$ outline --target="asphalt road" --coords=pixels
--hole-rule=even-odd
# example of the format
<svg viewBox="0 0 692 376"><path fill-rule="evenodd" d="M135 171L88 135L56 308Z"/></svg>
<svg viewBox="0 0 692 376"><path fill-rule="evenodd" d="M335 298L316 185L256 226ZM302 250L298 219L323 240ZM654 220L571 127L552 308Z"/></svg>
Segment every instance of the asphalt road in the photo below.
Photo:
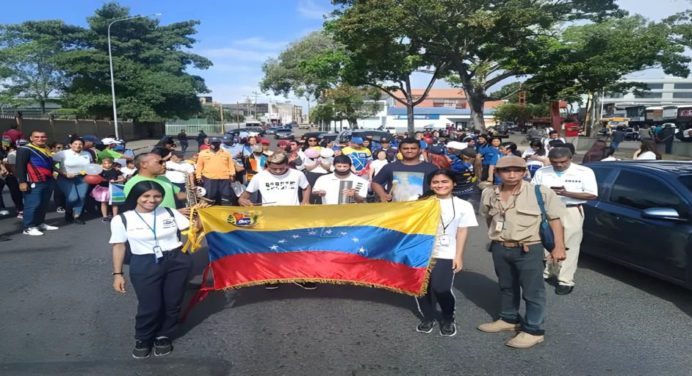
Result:
<svg viewBox="0 0 692 376"><path fill-rule="evenodd" d="M74 225L64 226L60 214L50 213L49 223L64 227L39 238L20 235L20 222L13 218L0 218L0 234L9 235L14 240L0 243L0 375L246 375L562 375L689 375L692 368L692 292L583 255L575 289L570 296L556 296L549 285L546 341L531 350L515 350L503 346L508 334L484 334L475 329L478 324L492 319L498 308L498 291L483 227L471 231L463 272L457 276L454 287L457 298L458 335L452 338L416 333L416 306L413 298L384 291L359 287L322 285L315 291L306 291L288 284L273 292L260 287L213 293L190 314L170 356L136 361L131 358L136 300L131 287L124 297L113 292L112 284L108 225L93 219L84 226ZM195 255L197 265L188 296L197 288L206 256L203 251Z"/></svg>

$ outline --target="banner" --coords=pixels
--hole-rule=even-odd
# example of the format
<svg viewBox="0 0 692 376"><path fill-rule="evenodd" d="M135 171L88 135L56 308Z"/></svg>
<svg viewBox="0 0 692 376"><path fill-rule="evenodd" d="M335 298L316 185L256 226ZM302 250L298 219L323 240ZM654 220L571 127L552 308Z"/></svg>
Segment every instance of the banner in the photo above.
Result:
<svg viewBox="0 0 692 376"><path fill-rule="evenodd" d="M307 282L349 284L381 288L416 296L424 295L427 286L431 257L440 216L438 199L433 199L419 201L391 203L278 207L239 207L217 206L198 210L209 249L209 269L213 272L213 287L204 288L208 291L275 283ZM191 231L190 244L198 244L197 234Z"/></svg>

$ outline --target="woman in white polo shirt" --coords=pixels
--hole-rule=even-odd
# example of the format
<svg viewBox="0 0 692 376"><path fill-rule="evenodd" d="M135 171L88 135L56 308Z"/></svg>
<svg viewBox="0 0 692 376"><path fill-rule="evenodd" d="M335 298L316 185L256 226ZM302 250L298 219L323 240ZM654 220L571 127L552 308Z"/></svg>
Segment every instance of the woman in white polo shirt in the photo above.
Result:
<svg viewBox="0 0 692 376"><path fill-rule="evenodd" d="M73 222L79 224L85 223L81 218L87 196L88 185L84 180L85 170L89 164L93 162L91 154L83 150L84 146L84 141L80 138L74 137L69 140L69 149L63 150L57 153L53 156L53 160L59 163L57 170L58 173L57 184L58 189L63 193L66 199L66 203L65 220L69 223Z"/></svg>
<svg viewBox="0 0 692 376"><path fill-rule="evenodd" d="M126 251L126 243L129 243L132 255L129 270L130 279L138 299L138 306L135 321L135 335L136 343L131 356L137 359L148 358L153 347L155 357L169 354L173 348L171 340L177 329L178 318L189 272L192 266L192 260L189 254L181 252L180 230L188 228L190 224L187 218L174 209L160 207L164 193L164 188L155 181L141 181L133 186L128 195L126 204L128 208L135 208L115 217L111 222L111 235L110 242L113 246L114 290L120 293L125 293L125 281L123 273L123 267Z"/></svg>
<svg viewBox="0 0 692 376"><path fill-rule="evenodd" d="M445 336L454 336L456 332L454 314L456 301L452 289L455 274L463 269L463 256L465 244L468 236L468 227L474 227L478 225L473 207L470 203L452 195L455 174L451 170L442 169L433 172L430 185L432 192L426 193L423 197L435 196L439 200L441 209L440 222L437 232L435 246L433 252L434 266L431 272L426 295L416 299L423 318L415 330L422 333L431 333L435 325L436 307L434 303L435 299L440 306L442 319L440 326L440 335Z"/></svg>

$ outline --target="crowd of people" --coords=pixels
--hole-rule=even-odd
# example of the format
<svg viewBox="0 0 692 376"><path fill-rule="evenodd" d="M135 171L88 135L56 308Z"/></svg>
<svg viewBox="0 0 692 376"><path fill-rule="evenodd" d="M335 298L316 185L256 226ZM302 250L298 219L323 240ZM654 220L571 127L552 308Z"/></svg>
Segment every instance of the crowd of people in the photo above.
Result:
<svg viewBox="0 0 692 376"><path fill-rule="evenodd" d="M516 335L505 344L526 349L544 341L545 280L556 278L556 295L572 293L582 233L583 203L597 197L596 179L590 169L572 162L574 147L555 132L533 141L523 153L516 144L491 135L446 130L377 139L353 137L347 142L322 142L314 136L304 141L286 140L272 148L269 141L253 135L241 140L231 135L220 137L198 136L198 151L186 159L188 136L184 133L162 139L151 151L132 157L123 154L119 140L108 138L97 142L89 137L71 137L65 150L50 150L45 132L33 131L25 144L22 138L7 141L4 181L15 179L20 193L14 206L23 219L24 235L39 235L58 228L44 223L54 185L64 196L65 221L82 224L85 211L92 210L110 223L113 252L113 286L116 291L125 293L124 265L129 262L129 277L138 299L133 357L140 358L170 354L185 283L192 261L181 250L180 231L194 224L188 220L189 206L200 199L203 205L294 206L313 204L366 204L370 202L412 201L433 196L440 200L441 218L433 255L435 262L427 293L417 300L423 317L415 330L430 334L436 325L437 304L441 310L440 335L455 336L455 299L451 289L455 273L463 270L463 254L470 227L478 226L472 202L476 200L482 218L486 221L491 252L501 291L501 309L495 321L478 326L484 332L516 331ZM544 216L555 235L555 249L543 250L539 229ZM122 184L126 202L120 211L108 198L113 184ZM96 164L100 164L99 179L90 179L85 170ZM522 298L527 306L524 316L518 313ZM306 282L300 286L311 291L318 286Z"/></svg>

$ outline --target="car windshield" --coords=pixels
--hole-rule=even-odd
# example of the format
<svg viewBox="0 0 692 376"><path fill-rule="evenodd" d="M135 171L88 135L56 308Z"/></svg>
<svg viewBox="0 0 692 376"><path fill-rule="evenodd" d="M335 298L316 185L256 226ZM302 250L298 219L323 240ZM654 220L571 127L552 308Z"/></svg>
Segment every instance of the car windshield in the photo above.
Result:
<svg viewBox="0 0 692 376"><path fill-rule="evenodd" d="M692 192L692 175L684 175L679 177L679 179L684 186L691 192Z"/></svg>

